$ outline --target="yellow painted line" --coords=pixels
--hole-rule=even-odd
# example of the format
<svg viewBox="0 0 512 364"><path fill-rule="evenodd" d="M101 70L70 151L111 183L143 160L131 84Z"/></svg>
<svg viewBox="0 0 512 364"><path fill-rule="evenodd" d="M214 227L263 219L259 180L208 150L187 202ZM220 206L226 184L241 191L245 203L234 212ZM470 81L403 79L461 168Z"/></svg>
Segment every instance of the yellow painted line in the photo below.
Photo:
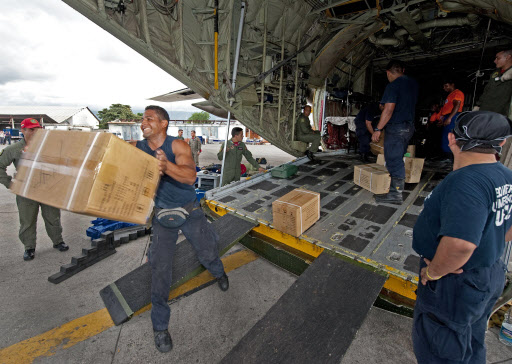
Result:
<svg viewBox="0 0 512 364"><path fill-rule="evenodd" d="M0 363L5 364L19 364L32 363L37 357L46 357L54 355L59 350L66 349L90 338L114 326L114 324L106 308L81 317L41 334L0 350ZM229 272L258 259L258 255L249 250L244 250L228 256L222 259L226 272ZM207 271L205 271L170 292L169 299L173 299L182 295L214 279L214 277ZM134 314L134 316L138 315L150 309L152 305L148 305Z"/></svg>

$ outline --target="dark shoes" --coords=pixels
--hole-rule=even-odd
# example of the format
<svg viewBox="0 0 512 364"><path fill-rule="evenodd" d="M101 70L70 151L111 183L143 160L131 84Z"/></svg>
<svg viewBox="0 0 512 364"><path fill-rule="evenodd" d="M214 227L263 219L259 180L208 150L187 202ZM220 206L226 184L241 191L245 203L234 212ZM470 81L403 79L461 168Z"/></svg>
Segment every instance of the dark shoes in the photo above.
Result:
<svg viewBox="0 0 512 364"><path fill-rule="evenodd" d="M218 284L221 290L223 291L227 291L229 288L229 281L227 275L224 273L223 277L217 278Z"/></svg>
<svg viewBox="0 0 512 364"><path fill-rule="evenodd" d="M54 248L59 250L61 252L67 251L69 248L69 246L68 246L63 242L60 243L54 246Z"/></svg>
<svg viewBox="0 0 512 364"><path fill-rule="evenodd" d="M374 195L375 201L378 203L388 203L400 205L403 203L403 198L402 193L404 189L404 179L394 178L396 177L391 177L390 189L388 193L384 194Z"/></svg>
<svg viewBox="0 0 512 364"><path fill-rule="evenodd" d="M157 350L163 353L171 351L173 347L172 340L168 330L158 331L154 330L154 339Z"/></svg>
<svg viewBox="0 0 512 364"><path fill-rule="evenodd" d="M24 251L23 259L26 261L33 260L35 255L35 249L28 249Z"/></svg>
<svg viewBox="0 0 512 364"><path fill-rule="evenodd" d="M307 150L305 153L305 154L308 158L309 159L312 161L314 161L315 160L314 155L311 151Z"/></svg>

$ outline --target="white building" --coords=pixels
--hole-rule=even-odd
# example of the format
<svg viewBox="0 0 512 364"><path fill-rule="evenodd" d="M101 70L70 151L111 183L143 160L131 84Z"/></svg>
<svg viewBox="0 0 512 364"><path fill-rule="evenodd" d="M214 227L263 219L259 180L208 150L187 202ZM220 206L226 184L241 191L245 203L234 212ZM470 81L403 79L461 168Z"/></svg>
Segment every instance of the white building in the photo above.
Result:
<svg viewBox="0 0 512 364"><path fill-rule="evenodd" d="M37 119L44 128L48 129L71 130L79 130L90 131L99 127L99 120L88 107L72 107L50 106L0 106L0 130L9 127L19 129L22 120L29 117Z"/></svg>
<svg viewBox="0 0 512 364"><path fill-rule="evenodd" d="M191 137L191 131L195 130L196 134L209 143L221 142L224 141L226 134L227 122L224 120L200 121L180 120L170 120L167 135L177 136L180 128L184 130L183 136L186 140ZM142 140L141 123L136 121L116 120L108 123L109 128L109 132L116 135L123 140ZM244 135L244 140L252 139L246 127L237 121L230 122L230 132L235 127L239 127L243 129ZM228 138L232 138L230 133Z"/></svg>

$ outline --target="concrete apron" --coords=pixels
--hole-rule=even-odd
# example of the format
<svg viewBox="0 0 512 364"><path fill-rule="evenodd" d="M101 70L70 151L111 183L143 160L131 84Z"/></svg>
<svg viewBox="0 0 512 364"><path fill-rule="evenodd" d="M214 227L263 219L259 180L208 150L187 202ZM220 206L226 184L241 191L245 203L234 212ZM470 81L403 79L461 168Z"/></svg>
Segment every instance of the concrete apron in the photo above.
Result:
<svg viewBox="0 0 512 364"><path fill-rule="evenodd" d="M92 218L66 212L62 213L64 241L70 245L70 251L62 253L54 249L44 229L42 218L38 220L36 258L29 262L22 261L23 247L17 236L19 225L14 195L0 185L0 293L1 308L0 315L0 363L14 362L19 363L41 362L64 363L158 363L162 362L191 363L214 363L219 361L267 311L291 285L296 280L294 276L261 259L246 264L230 272L230 291L222 293L215 284L173 303L170 330L174 343L173 352L161 355L154 347L149 311L144 312L119 327L112 326L98 293L100 289L137 267L143 262L149 239L145 237L119 247L117 253L63 282L57 285L48 282L47 277L58 271L59 267L70 262L72 256L79 255L82 248L90 247L90 241L84 234ZM341 363L415 363L410 336L412 320L373 307ZM97 334L84 340L74 338L74 345L67 347L73 330L59 334L60 338L51 337L54 329L71 322L100 327ZM488 363L512 361L512 348L502 345L497 338L497 329L487 332ZM36 355L46 340L57 340L51 350L42 356ZM7 361L6 353L18 343L27 350L16 350L20 355ZM28 341L39 335L39 341ZM14 168L10 167L7 171L12 174Z"/></svg>

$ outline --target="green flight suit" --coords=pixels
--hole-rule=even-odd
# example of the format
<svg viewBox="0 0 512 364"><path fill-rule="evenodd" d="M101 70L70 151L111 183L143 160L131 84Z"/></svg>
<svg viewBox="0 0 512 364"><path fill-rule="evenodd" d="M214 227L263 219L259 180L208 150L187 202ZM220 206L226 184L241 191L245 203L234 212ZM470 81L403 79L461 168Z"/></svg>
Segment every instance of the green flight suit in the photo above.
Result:
<svg viewBox="0 0 512 364"><path fill-rule="evenodd" d="M185 139L181 136L177 136L176 139L180 140L184 140Z"/></svg>
<svg viewBox="0 0 512 364"><path fill-rule="evenodd" d="M196 163L196 166L199 166L199 154L202 148L201 141L199 137L198 139L197 135L195 138L190 138L188 143L192 151L192 155L195 163Z"/></svg>
<svg viewBox="0 0 512 364"><path fill-rule="evenodd" d="M230 183L233 181L240 181L241 173L241 164L242 156L244 156L249 163L254 167L258 169L260 166L252 156L252 153L248 150L246 145L242 142L239 142L237 146L231 141L233 140L228 140L228 146L226 152L226 160L224 164L224 168L222 172L222 186ZM219 160L222 160L223 154L224 143L222 143L221 147L217 155Z"/></svg>
<svg viewBox="0 0 512 364"><path fill-rule="evenodd" d="M491 76L489 81L484 89L483 93L478 101L475 105L479 106L481 111L492 111L508 117L510 112L510 108L512 96L512 80L502 81L501 82L500 77L502 74L500 70L496 70Z"/></svg>
<svg viewBox="0 0 512 364"><path fill-rule="evenodd" d="M54 207L49 206L20 196L16 196L16 200L18 208L20 225L19 234L19 238L24 245L26 250L31 249L35 249L36 245L36 235L37 219L39 211L39 207L41 207L41 212L48 235L55 246L62 242L62 228L60 218L60 210ZM19 142L7 147L0 152L0 183L9 188L11 178L6 172L7 167L13 162L16 168L26 143L24 139Z"/></svg>
<svg viewBox="0 0 512 364"><path fill-rule="evenodd" d="M309 118L302 113L297 120L296 125L296 140L311 144L308 149L311 152L316 153L321 143L320 132L312 130Z"/></svg>

